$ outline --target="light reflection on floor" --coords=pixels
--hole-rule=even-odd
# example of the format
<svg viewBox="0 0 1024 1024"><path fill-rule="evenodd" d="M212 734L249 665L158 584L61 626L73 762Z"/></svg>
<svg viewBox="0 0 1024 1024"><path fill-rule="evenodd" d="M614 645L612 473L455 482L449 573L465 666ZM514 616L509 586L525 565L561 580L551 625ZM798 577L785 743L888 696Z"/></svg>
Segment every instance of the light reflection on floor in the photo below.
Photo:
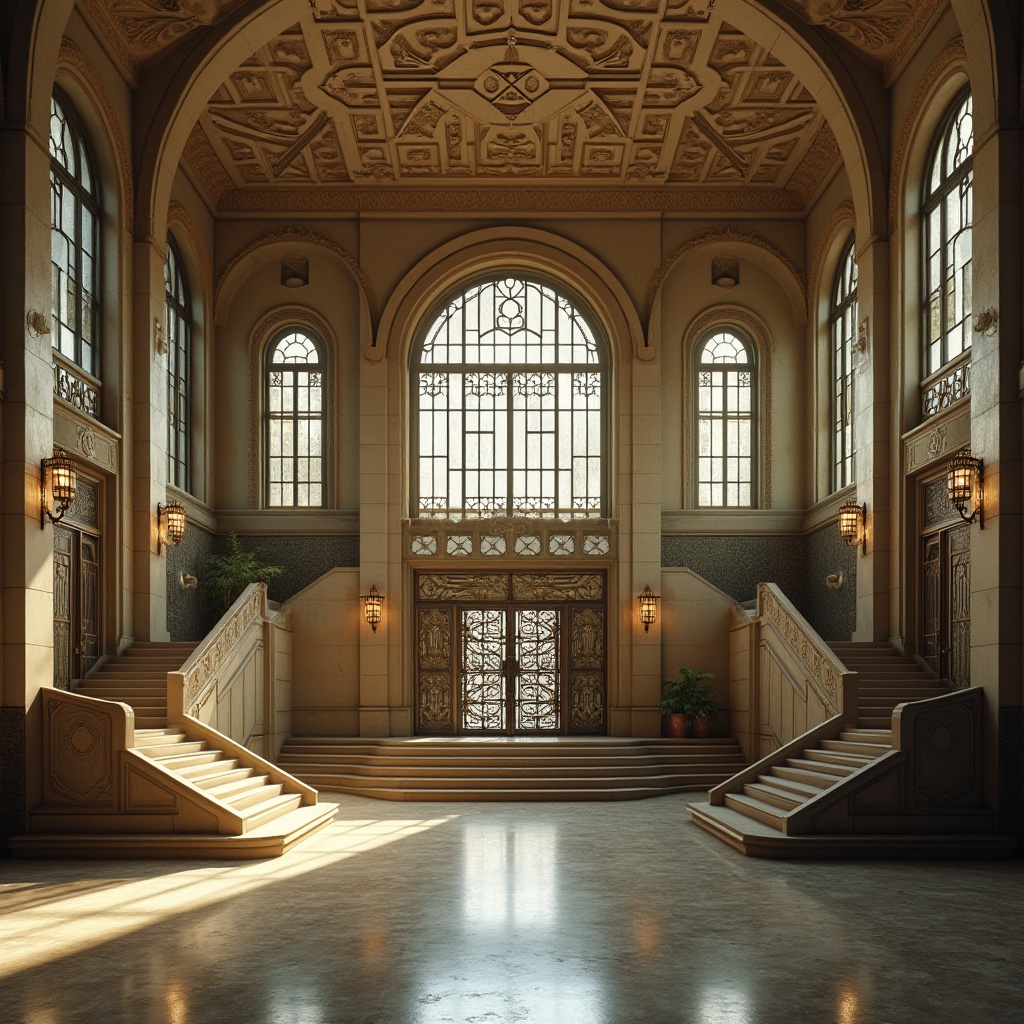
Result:
<svg viewBox="0 0 1024 1024"><path fill-rule="evenodd" d="M688 823L684 796L618 804L391 804L338 796L339 816L331 828L280 860L223 864L138 862L0 862L0 1022L11 1024L655 1024L1018 1024L1019 963L1024 959L1024 875L1023 864L788 864L746 859Z"/></svg>

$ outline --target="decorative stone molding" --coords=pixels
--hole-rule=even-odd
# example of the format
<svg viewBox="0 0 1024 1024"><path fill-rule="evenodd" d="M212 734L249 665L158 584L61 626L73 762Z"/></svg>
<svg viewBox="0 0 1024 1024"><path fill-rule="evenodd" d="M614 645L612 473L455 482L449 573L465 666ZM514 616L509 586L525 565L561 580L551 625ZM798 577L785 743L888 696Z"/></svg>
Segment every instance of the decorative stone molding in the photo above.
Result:
<svg viewBox="0 0 1024 1024"><path fill-rule="evenodd" d="M169 204L167 220L169 225L173 223L180 224L187 234L191 248L199 264L202 281L202 290L204 295L210 297L213 287L213 278L210 260L202 235L195 221L185 207L179 202L175 200Z"/></svg>
<svg viewBox="0 0 1024 1024"><path fill-rule="evenodd" d="M361 290L371 314L376 307L372 284L356 259L341 245L315 229L300 227L288 227L281 229L271 229L260 235L234 256L218 277L214 293L214 310L219 325L225 312L220 309L220 300L225 283L238 265L260 249L282 242L303 243L325 249L335 256L348 268Z"/></svg>
<svg viewBox="0 0 1024 1024"><path fill-rule="evenodd" d="M890 236L898 230L900 197L905 192L904 169L912 134L917 128L920 115L938 79L955 65L966 66L967 56L963 40L958 38L950 42L932 63L920 80L912 100L894 151L889 187L888 217Z"/></svg>
<svg viewBox="0 0 1024 1024"><path fill-rule="evenodd" d="M821 289L821 277L827 252L833 246L836 236L844 226L851 230L856 226L856 213L852 202L844 201L831 213L821 231L811 264L809 278L809 296L814 297L818 295Z"/></svg>
<svg viewBox="0 0 1024 1024"><path fill-rule="evenodd" d="M185 142L181 160L190 167L201 186L203 191L214 206L219 206L222 198L234 188L234 182L224 168L202 127L197 124L193 128Z"/></svg>
<svg viewBox="0 0 1024 1024"><path fill-rule="evenodd" d="M827 122L820 127L803 159L788 182L788 189L800 196L805 204L809 205L831 172L835 170L840 160L840 150L835 136Z"/></svg>
<svg viewBox="0 0 1024 1024"><path fill-rule="evenodd" d="M193 653L181 670L183 684L182 707L188 715L201 704L201 698L205 691L215 684L218 671L233 653L236 646L252 625L266 617L266 584L253 584L243 593L214 629Z"/></svg>
<svg viewBox="0 0 1024 1024"><path fill-rule="evenodd" d="M904 464L908 473L916 473L946 458L949 453L969 445L971 440L970 404L966 403L954 413L941 417L939 421L929 421L903 436Z"/></svg>
<svg viewBox="0 0 1024 1024"><path fill-rule="evenodd" d="M131 161L118 116L101 79L84 54L75 44L65 39L61 47L58 58L59 64L74 69L85 82L102 111L107 129L111 136L120 170L120 189L125 211L125 224L131 225L134 221L134 180Z"/></svg>
<svg viewBox="0 0 1024 1024"><path fill-rule="evenodd" d="M844 706L844 668L824 642L820 640L804 619L772 584L761 584L758 588L758 616L765 619L775 627L776 633L806 670L808 683L818 692L833 715L842 713Z"/></svg>
<svg viewBox="0 0 1024 1024"><path fill-rule="evenodd" d="M905 61L917 45L925 38L927 30L942 8L947 4L949 0L914 0L911 12L902 30L897 37L883 67L883 83L886 88L891 86L902 69Z"/></svg>
<svg viewBox="0 0 1024 1024"><path fill-rule="evenodd" d="M975 333L979 333L986 337L993 337L997 333L998 325L998 315L997 310L993 307L989 306L984 310L976 314L973 321L973 329Z"/></svg>
<svg viewBox="0 0 1024 1024"><path fill-rule="evenodd" d="M693 362L694 350L699 338L711 328L732 324L740 328L750 336L757 350L757 365L759 381L757 434L758 438L758 509L770 509L772 494L772 368L770 334L762 321L750 311L740 307L718 306L703 312L687 329L683 348L685 373L688 380ZM695 419L692 387L686 387L683 394L684 424L687 440L685 445L684 483L690 477L696 464L692 426Z"/></svg>

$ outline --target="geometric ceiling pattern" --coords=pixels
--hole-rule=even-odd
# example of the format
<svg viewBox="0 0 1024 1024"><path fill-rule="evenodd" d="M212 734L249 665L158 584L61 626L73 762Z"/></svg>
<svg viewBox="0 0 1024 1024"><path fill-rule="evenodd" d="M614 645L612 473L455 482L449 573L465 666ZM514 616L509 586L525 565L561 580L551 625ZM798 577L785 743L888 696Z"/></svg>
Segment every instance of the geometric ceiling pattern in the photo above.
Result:
<svg viewBox="0 0 1024 1024"><path fill-rule="evenodd" d="M365 190L548 189L692 194L692 208L802 210L835 166L839 151L819 108L795 75L755 41L724 21L713 0L312 0L301 20L231 71L209 101L186 147L186 163L211 199L222 209L347 207L341 193ZM87 0L98 21L106 18L116 45L140 68L152 63L198 30L247 7L244 0ZM932 0L781 0L810 23L819 26L879 68L903 50Z"/></svg>

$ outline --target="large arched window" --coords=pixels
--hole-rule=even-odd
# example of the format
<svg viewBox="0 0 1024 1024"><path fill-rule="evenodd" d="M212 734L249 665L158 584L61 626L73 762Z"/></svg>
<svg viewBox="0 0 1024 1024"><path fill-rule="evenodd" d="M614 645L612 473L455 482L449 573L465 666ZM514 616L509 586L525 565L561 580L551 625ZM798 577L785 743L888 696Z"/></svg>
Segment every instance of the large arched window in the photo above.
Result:
<svg viewBox="0 0 1024 1024"><path fill-rule="evenodd" d="M189 448L188 444L191 358L191 306L187 284L179 252L173 238L168 235L168 251L165 266L165 329L168 348L168 481L186 491L189 486Z"/></svg>
<svg viewBox="0 0 1024 1024"><path fill-rule="evenodd" d="M841 258L832 293L830 316L830 327L833 389L832 395L833 450L832 486L835 491L853 482L853 348L857 324L857 266L854 255L854 245L852 237Z"/></svg>
<svg viewBox="0 0 1024 1024"><path fill-rule="evenodd" d="M99 220L98 183L80 122L67 97L56 89L51 99L49 147L50 156L52 293L53 345L61 354L94 377L99 374L99 301L98 294ZM86 402L87 410L96 414L95 402Z"/></svg>
<svg viewBox="0 0 1024 1024"><path fill-rule="evenodd" d="M716 328L699 341L696 348L697 472L697 502L699 507L753 507L756 502L756 363L753 344L730 328Z"/></svg>
<svg viewBox="0 0 1024 1024"><path fill-rule="evenodd" d="M605 472L607 367L604 352L587 317L575 301L547 284L516 275L471 285L446 302L429 324L411 359L413 422L412 515L426 517L547 516L565 518L606 516Z"/></svg>
<svg viewBox="0 0 1024 1024"><path fill-rule="evenodd" d="M970 322L972 307L972 172L973 126L971 93L965 89L955 100L941 123L927 168L922 211L925 270L923 375L927 378L968 349L971 343Z"/></svg>
<svg viewBox="0 0 1024 1024"><path fill-rule="evenodd" d="M265 364L265 502L268 507L322 507L324 498L323 421L323 358L320 344L304 330L293 328L278 334L267 349Z"/></svg>

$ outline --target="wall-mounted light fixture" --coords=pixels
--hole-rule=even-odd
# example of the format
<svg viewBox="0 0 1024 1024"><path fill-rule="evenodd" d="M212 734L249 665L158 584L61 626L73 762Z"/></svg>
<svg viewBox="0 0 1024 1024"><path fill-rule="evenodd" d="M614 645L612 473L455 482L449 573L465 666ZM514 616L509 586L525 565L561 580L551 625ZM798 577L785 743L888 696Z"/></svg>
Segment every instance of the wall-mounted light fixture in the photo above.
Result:
<svg viewBox="0 0 1024 1024"><path fill-rule="evenodd" d="M55 448L53 456L42 460L41 465L41 508L40 519L41 529L45 527L47 517L53 523L59 523L75 499L77 487L77 467L75 461L59 448Z"/></svg>
<svg viewBox="0 0 1024 1024"><path fill-rule="evenodd" d="M175 546L181 542L185 533L186 525L186 512L183 506L174 500L164 505L158 503L157 514L157 553L160 554L162 548Z"/></svg>
<svg viewBox="0 0 1024 1024"><path fill-rule="evenodd" d="M979 527L983 528L983 461L970 455L968 451L961 451L950 461L947 472L947 489L949 499L963 520L968 523L978 520ZM967 506L971 505L971 514L967 514Z"/></svg>
<svg viewBox="0 0 1024 1024"><path fill-rule="evenodd" d="M638 597L639 611L640 621L643 623L645 632L649 632L650 625L657 621L657 601L660 600L660 595L655 595L648 584Z"/></svg>
<svg viewBox="0 0 1024 1024"><path fill-rule="evenodd" d="M364 614L367 624L371 626L372 631L375 633L378 625L382 620L382 607L385 596L379 593L375 585L371 585L369 593L360 597L364 603Z"/></svg>
<svg viewBox="0 0 1024 1024"><path fill-rule="evenodd" d="M862 547L862 553L866 553L866 504L848 503L839 508L839 531L842 538L851 549L858 546Z"/></svg>

